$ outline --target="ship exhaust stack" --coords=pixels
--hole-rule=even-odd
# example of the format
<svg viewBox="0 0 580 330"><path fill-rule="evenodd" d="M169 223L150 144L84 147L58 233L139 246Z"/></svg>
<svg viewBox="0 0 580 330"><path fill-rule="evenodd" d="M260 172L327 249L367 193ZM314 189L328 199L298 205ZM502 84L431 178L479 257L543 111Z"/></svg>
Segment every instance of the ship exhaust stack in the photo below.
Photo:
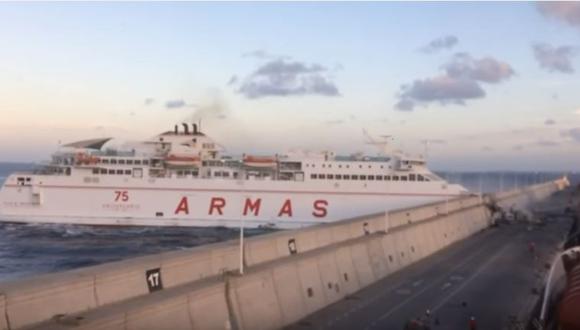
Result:
<svg viewBox="0 0 580 330"><path fill-rule="evenodd" d="M198 132L198 128L196 124L194 123L192 123L192 133L193 135L197 135Z"/></svg>
<svg viewBox="0 0 580 330"><path fill-rule="evenodd" d="M182 124L184 128L184 133L185 135L189 135L189 127L186 123L182 123Z"/></svg>

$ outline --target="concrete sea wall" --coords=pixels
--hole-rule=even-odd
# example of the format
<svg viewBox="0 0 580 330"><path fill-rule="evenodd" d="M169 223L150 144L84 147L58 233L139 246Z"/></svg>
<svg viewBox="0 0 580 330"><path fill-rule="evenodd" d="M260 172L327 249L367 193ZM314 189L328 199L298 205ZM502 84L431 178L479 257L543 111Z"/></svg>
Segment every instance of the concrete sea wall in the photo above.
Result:
<svg viewBox="0 0 580 330"><path fill-rule="evenodd" d="M188 250L159 254L0 284L0 329L40 328L45 329L77 328L82 329L274 329L292 323L344 297L453 243L487 228L491 222L488 204L492 201L505 208L526 206L531 202L543 199L564 186L567 182L560 180L487 197L469 196L407 209L374 214L298 230L282 231L246 239L244 253L245 274L239 275L239 241L230 241L193 248Z"/></svg>

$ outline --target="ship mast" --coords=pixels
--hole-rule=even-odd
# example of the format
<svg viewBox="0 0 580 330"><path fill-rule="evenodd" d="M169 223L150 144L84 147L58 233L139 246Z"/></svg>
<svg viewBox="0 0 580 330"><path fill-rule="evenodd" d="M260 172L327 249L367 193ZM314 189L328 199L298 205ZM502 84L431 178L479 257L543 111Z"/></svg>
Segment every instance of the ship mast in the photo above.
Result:
<svg viewBox="0 0 580 330"><path fill-rule="evenodd" d="M390 144L390 141L394 139L392 135L379 135L380 139L373 138L368 132L366 129L363 129L363 135L364 135L366 139L365 143L367 144L376 146L380 151L387 155L395 153L399 154L399 152L395 150L393 150Z"/></svg>

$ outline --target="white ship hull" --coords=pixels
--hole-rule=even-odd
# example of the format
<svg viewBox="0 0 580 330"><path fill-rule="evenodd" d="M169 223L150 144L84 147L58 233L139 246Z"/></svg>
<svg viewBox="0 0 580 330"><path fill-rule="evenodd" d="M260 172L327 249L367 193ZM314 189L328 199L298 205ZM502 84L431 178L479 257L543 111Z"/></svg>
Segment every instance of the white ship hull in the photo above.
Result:
<svg viewBox="0 0 580 330"><path fill-rule="evenodd" d="M17 182L18 175L14 174L7 179L0 193L0 221L13 222L58 223L95 225L182 226L212 226L239 227L243 218L246 227L295 228L339 220L371 213L418 205L452 198L465 193L465 189L460 186L441 182L319 182L315 183L266 180L253 180L237 181L222 179L199 179L151 178L144 180L127 177L91 177L40 175L27 175L28 181Z"/></svg>
<svg viewBox="0 0 580 330"><path fill-rule="evenodd" d="M110 138L84 140L64 145L53 155L50 163L33 173L15 173L8 178L0 191L0 220L14 222L66 223L96 225L204 226L239 227L243 220L246 227L293 228L340 220L367 214L444 200L467 192L462 186L449 184L427 169L424 158L410 157L399 151L391 151L385 142L380 144L384 152L376 156L353 155L337 156L332 152L296 152L266 156L244 155L240 157L222 154L217 144L200 130L196 124L188 125L184 123L182 132L178 127L132 146L130 150L102 149Z"/></svg>

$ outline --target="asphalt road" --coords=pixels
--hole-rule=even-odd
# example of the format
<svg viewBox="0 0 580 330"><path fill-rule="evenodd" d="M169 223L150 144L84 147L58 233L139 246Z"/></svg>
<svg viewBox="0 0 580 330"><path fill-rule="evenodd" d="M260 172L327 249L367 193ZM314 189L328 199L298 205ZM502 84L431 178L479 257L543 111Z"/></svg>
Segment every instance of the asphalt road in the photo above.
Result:
<svg viewBox="0 0 580 330"><path fill-rule="evenodd" d="M547 270L546 263L550 262L571 225L570 218L549 219L544 227L531 228L522 224L503 225L488 229L465 240L454 244L437 253L362 290L353 296L338 302L292 325L289 329L403 329L408 320L421 317L431 324L431 329L452 330L468 329L469 317L475 317L478 330L495 330L506 329L512 318L521 314L537 296L532 289L537 288ZM535 242L535 258L529 248L529 242ZM430 310L430 317L426 316L426 310Z"/></svg>

